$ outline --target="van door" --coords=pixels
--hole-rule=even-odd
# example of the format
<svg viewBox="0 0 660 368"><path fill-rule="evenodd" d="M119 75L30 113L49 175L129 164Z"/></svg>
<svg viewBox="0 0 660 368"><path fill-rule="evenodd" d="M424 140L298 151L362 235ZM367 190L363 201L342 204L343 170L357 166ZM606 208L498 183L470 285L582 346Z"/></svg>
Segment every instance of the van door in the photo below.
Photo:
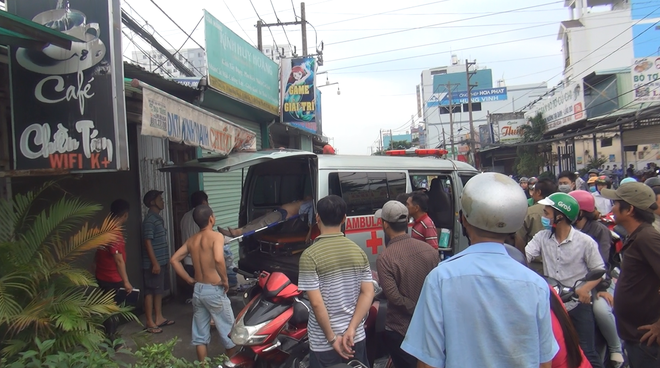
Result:
<svg viewBox="0 0 660 368"><path fill-rule="evenodd" d="M385 249L385 240L380 221L375 219L374 214L379 209L389 200L396 200L397 196L410 191L407 170L379 171L359 170L341 171L319 170L320 196L331 195L337 195L343 198L347 205L347 217L345 227L346 236L360 246L365 252L372 266L375 267L377 255Z"/></svg>
<svg viewBox="0 0 660 368"><path fill-rule="evenodd" d="M204 157L189 161L181 165L171 165L158 169L163 172L184 172L188 173L201 172L213 172L222 173L239 169L245 168L270 161L294 157L301 158L307 157L316 161L316 155L310 152L294 150L266 150L254 152L243 152L233 153L226 156L220 155Z"/></svg>

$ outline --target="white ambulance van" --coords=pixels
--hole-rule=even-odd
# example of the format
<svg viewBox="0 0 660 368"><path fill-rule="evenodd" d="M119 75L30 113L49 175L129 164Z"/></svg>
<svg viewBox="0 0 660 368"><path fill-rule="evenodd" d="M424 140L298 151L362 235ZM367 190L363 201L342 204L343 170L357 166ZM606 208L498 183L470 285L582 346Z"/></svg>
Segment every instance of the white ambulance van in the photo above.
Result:
<svg viewBox="0 0 660 368"><path fill-rule="evenodd" d="M160 170L167 172L185 172L222 173L234 170L245 170L239 216L239 227L285 203L312 195L315 200L334 194L342 197L347 204L347 218L344 229L345 235L364 249L374 269L378 254L385 249L384 236L380 223L373 215L387 200L395 200L398 195L425 188L435 211L429 214L436 224L439 234L445 232L440 251L442 256L446 257L464 250L468 246L467 239L463 237L458 217L460 194L466 182L479 172L466 163L437 157L441 150L417 150L418 157L410 157L409 151L389 151L387 156L318 155L308 152L296 150L264 150L256 152L241 152L223 156L215 156L200 158L178 166L169 166ZM283 272L296 283L300 253L306 248L307 220L299 217L242 239L239 246L239 269L249 272L262 270Z"/></svg>

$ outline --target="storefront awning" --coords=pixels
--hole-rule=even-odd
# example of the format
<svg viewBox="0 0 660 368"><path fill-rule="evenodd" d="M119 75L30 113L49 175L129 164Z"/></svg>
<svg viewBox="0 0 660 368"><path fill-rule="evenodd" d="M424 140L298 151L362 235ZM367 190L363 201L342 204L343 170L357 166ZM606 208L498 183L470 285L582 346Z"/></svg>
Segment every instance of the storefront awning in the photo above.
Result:
<svg viewBox="0 0 660 368"><path fill-rule="evenodd" d="M206 150L225 156L232 152L245 151L256 151L256 137L255 133L224 118L220 117L136 79L132 80L131 87L142 89L142 115L141 134L169 139L171 141Z"/></svg>
<svg viewBox="0 0 660 368"><path fill-rule="evenodd" d="M71 49L72 42L81 41L74 37L12 14L5 11L0 11L0 45L5 45L21 47L38 50L41 50L50 44L69 50Z"/></svg>

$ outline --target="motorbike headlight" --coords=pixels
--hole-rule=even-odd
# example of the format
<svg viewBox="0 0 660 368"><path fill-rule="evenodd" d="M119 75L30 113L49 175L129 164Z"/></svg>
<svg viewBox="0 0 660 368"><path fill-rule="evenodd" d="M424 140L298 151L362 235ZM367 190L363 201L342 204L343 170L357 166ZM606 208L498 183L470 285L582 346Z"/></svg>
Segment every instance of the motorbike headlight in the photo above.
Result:
<svg viewBox="0 0 660 368"><path fill-rule="evenodd" d="M237 345L256 345L262 343L269 335L256 335L261 329L271 322L270 320L255 326L245 326L242 318L236 322L232 329L230 336L231 340Z"/></svg>

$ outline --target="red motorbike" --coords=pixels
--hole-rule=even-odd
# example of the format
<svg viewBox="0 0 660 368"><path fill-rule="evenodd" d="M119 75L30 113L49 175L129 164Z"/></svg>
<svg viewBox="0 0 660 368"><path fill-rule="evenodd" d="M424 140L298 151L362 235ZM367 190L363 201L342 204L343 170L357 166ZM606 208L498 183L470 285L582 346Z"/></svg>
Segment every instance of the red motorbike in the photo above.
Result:
<svg viewBox="0 0 660 368"><path fill-rule="evenodd" d="M230 333L231 340L242 349L223 364L224 368L280 367L287 368L307 368L309 364L309 344L307 332L307 324L311 307L310 302L304 298L303 293L287 276L279 272L268 273L264 271L253 274L237 269L233 269L247 278L256 278L258 283L253 287L260 291L245 292L249 295L254 295L237 316ZM378 344L373 337L377 335L377 322L379 314L384 324L384 309L387 305L376 300L372 305L365 323L368 354L372 365L376 356L385 354L378 349L384 344ZM381 288L374 282L377 291Z"/></svg>

